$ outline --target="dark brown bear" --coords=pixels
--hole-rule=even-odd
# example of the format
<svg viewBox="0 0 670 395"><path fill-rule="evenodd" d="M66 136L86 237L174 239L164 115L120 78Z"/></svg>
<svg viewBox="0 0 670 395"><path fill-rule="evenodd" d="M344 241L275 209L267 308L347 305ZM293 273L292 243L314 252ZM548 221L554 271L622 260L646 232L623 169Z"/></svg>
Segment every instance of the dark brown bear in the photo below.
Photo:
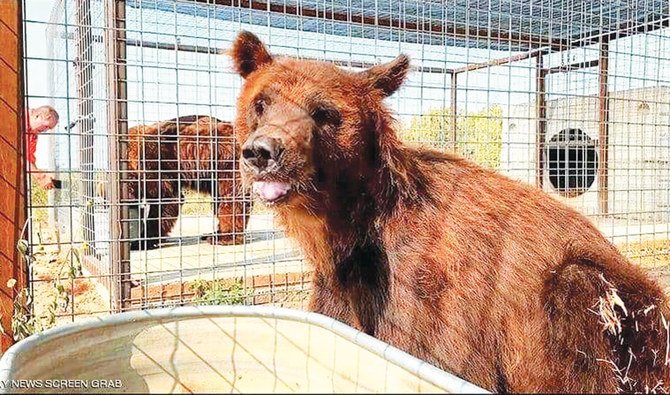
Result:
<svg viewBox="0 0 670 395"><path fill-rule="evenodd" d="M236 159L237 148L234 138L232 125L207 116L187 116L149 125L139 125L130 129L128 135L128 189L131 202L139 206L139 216L147 220L140 222L140 240L133 241L131 248L153 248L170 233L178 217L183 198L182 189L189 189L209 194L219 203L216 212L218 219L218 233L208 238L212 242L223 244L244 243L244 231L251 208L249 196L244 194L239 184L239 171Z"/></svg>
<svg viewBox="0 0 670 395"><path fill-rule="evenodd" d="M535 188L511 180L454 155L405 146L396 136L392 115L382 101L400 87L409 69L409 59L402 55L391 62L360 72L345 71L327 63L272 56L253 34L241 33L230 50L237 70L245 80L239 99L235 129L243 150L241 165L244 180L260 198L272 205L288 234L296 239L315 268L311 309L338 319L489 390L500 392L575 392L664 391L670 384L666 320L668 309L664 293L639 268L630 264L599 232L588 219Z"/></svg>

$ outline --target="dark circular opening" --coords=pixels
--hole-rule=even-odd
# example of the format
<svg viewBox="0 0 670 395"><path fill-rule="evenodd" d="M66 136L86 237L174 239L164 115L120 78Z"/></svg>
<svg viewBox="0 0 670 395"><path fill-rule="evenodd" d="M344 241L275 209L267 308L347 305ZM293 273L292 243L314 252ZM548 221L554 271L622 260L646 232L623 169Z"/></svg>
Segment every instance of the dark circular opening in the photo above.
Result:
<svg viewBox="0 0 670 395"><path fill-rule="evenodd" d="M545 158L545 167L548 172L549 181L554 189L564 196L573 197L585 193L593 184L596 177L598 165L598 158L596 142L580 129L568 128L553 136L547 144L547 154Z"/></svg>

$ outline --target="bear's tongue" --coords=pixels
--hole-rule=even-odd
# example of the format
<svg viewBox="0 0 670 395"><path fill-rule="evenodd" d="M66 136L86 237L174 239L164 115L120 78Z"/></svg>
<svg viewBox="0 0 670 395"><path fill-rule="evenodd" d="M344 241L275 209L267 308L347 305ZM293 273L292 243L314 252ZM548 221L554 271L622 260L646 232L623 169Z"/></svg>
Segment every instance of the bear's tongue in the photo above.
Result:
<svg viewBox="0 0 670 395"><path fill-rule="evenodd" d="M289 184L280 182L275 182L257 181L252 184L253 192L257 195L263 200L267 202L272 202L282 197L288 193L291 188Z"/></svg>

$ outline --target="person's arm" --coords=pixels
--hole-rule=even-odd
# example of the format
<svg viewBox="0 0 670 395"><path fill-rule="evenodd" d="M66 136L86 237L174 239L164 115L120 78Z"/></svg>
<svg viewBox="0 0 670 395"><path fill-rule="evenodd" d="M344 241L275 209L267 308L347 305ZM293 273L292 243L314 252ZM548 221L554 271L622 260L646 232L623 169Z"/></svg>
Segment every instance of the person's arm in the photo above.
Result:
<svg viewBox="0 0 670 395"><path fill-rule="evenodd" d="M54 187L52 174L44 172L37 167L35 163L31 162L29 164L29 169L32 175L37 182L44 188L48 190Z"/></svg>

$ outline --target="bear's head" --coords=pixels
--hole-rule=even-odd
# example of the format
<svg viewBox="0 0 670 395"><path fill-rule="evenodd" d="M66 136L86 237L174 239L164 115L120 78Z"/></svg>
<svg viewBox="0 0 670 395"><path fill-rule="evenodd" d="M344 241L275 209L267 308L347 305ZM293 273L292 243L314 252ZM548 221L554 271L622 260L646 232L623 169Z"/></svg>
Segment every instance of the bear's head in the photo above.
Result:
<svg viewBox="0 0 670 395"><path fill-rule="evenodd" d="M267 203L288 206L311 203L324 198L322 192L329 189L348 189L349 194L358 193L360 188L354 184L364 182L373 175L383 159L385 144L398 142L391 125L393 119L382 101L401 87L409 68L409 59L403 54L388 63L375 66L360 72L347 71L330 63L272 56L256 35L242 31L236 39L230 52L235 69L245 80L238 100L235 133L242 147L241 170L246 185L250 185L258 197Z"/></svg>

